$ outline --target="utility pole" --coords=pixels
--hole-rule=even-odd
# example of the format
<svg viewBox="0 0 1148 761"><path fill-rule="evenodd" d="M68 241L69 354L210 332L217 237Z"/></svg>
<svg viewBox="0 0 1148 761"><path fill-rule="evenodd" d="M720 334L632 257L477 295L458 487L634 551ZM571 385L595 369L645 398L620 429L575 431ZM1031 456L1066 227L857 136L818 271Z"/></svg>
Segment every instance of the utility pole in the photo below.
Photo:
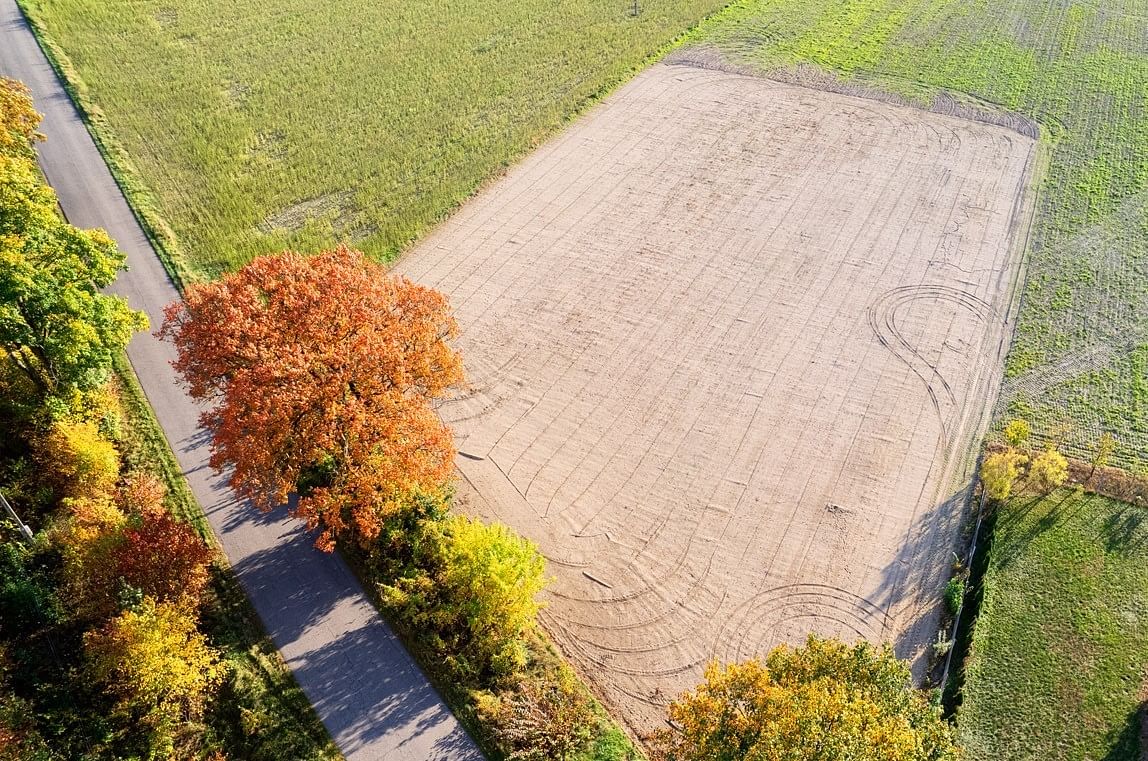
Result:
<svg viewBox="0 0 1148 761"><path fill-rule="evenodd" d="M632 5L631 15L636 18L640 13L639 0L633 0Z"/></svg>
<svg viewBox="0 0 1148 761"><path fill-rule="evenodd" d="M32 543L33 539L33 533L29 527L21 521L16 513L2 493L0 493L0 502L9 516L15 523L20 533L26 542Z"/></svg>

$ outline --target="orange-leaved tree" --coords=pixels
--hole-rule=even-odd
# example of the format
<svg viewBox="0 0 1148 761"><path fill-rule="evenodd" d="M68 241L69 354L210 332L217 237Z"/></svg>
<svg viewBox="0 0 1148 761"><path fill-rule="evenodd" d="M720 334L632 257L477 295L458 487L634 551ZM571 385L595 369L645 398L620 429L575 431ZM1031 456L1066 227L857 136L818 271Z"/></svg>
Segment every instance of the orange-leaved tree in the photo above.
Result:
<svg viewBox="0 0 1148 761"><path fill-rule="evenodd" d="M431 404L464 378L460 358L447 343L458 331L444 295L388 273L360 253L342 246L313 256L290 253L261 257L215 283L190 287L183 301L169 306L160 336L172 339L179 353L175 366L195 398L216 403L201 419L213 436L211 466L231 469L230 482L237 492L265 510L282 503L295 491L301 495L295 513L321 531L316 544L329 551L338 537L350 531L363 542L377 537L383 519L405 508L412 494L441 492L449 477L454 452L450 431L436 415Z"/></svg>

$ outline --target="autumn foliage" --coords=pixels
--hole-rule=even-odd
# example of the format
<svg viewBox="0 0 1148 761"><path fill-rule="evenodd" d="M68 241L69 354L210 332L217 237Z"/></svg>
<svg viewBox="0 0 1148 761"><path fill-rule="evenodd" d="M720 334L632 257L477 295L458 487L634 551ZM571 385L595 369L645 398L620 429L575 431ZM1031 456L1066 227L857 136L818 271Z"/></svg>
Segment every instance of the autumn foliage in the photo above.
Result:
<svg viewBox="0 0 1148 761"><path fill-rule="evenodd" d="M42 117L34 110L30 90L22 83L14 79L0 78L0 155L33 158L33 143L41 137L36 131Z"/></svg>
<svg viewBox="0 0 1148 761"><path fill-rule="evenodd" d="M703 684L672 702L669 712L672 729L661 731L653 739L654 758L660 761L788 761L796 759L891 761L955 761L961 757L953 739L953 729L911 684L909 669L886 648L880 650L865 642L852 646L811 636L804 647L779 646L764 659L725 666L714 664L707 669Z"/></svg>
<svg viewBox="0 0 1148 761"><path fill-rule="evenodd" d="M206 701L223 679L225 670L217 654L197 630L195 617L177 606L145 598L137 609L127 610L100 628L85 634L84 645L89 676L116 697L116 712L124 718L140 722L154 734L153 746L161 750L160 757L170 757L172 733L180 723L197 719L202 715Z"/></svg>
<svg viewBox="0 0 1148 761"><path fill-rule="evenodd" d="M163 509L147 511L130 521L114 554L114 574L124 583L155 599L193 608L198 602L209 579L209 565L212 559L211 552L197 533L187 524L177 520Z"/></svg>
<svg viewBox="0 0 1148 761"><path fill-rule="evenodd" d="M377 537L383 520L403 509L412 493L438 493L449 478L454 451L450 434L432 409L432 402L463 379L460 358L446 342L458 331L444 295L395 276L345 246L310 257L292 253L262 257L217 282L189 287L184 300L168 307L160 335L172 339L179 353L175 366L195 398L216 403L201 419L213 436L212 467L231 468L231 487L261 508L270 509L297 491L301 496L295 513L321 532L316 544L329 551L336 538L350 531L365 541Z"/></svg>
<svg viewBox="0 0 1148 761"><path fill-rule="evenodd" d="M162 486L154 478L136 475L117 493L117 503L107 497L69 500L65 507L65 516L55 531L55 538L63 552L66 596L80 616L96 619L106 618L119 612L126 591L192 611L197 608L210 576L211 551L191 526L174 518L164 507Z"/></svg>
<svg viewBox="0 0 1148 761"><path fill-rule="evenodd" d="M35 444L37 460L52 476L56 490L62 497L84 499L102 496L111 491L120 475L119 453L114 445L103 436L93 421L57 421L36 438Z"/></svg>

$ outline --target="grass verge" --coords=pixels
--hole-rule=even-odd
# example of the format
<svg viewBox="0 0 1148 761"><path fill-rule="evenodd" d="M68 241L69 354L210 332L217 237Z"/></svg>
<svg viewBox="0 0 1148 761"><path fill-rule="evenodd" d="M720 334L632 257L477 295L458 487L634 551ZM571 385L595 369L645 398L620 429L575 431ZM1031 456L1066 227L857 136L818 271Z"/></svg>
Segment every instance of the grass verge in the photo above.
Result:
<svg viewBox="0 0 1148 761"><path fill-rule="evenodd" d="M175 285L180 291L190 274L179 253L179 243L170 227L158 212L154 201L128 155L108 125L106 115L93 100L87 88L67 54L46 32L34 13L30 12L25 0L16 0L23 14L60 81L72 100L111 173L126 198L141 227Z"/></svg>
<svg viewBox="0 0 1148 761"><path fill-rule="evenodd" d="M281 761L285 759L333 761L342 757L262 626L257 615L234 574L220 552L202 615L201 629L230 665L233 672L206 716L206 722L230 759ZM126 358L121 357L116 364L117 383L125 420L120 444L127 464L156 473L168 487L168 505L175 514L192 524L209 544L219 549L204 515L183 478L180 469Z"/></svg>
<svg viewBox="0 0 1148 761"><path fill-rule="evenodd" d="M997 509L982 585L983 597L966 668L963 700L958 715L959 734L970 759L1005 761L1052 757L1066 761L1136 759L1148 681L1148 630L1143 623L1148 617L1148 514L1140 508L1076 489L1061 489L1047 496L1018 495Z"/></svg>

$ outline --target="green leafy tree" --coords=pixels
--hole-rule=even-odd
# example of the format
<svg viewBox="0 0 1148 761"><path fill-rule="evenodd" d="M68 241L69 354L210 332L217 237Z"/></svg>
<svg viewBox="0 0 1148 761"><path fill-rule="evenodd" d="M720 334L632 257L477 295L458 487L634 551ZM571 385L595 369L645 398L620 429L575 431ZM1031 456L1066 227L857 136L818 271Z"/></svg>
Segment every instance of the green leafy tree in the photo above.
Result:
<svg viewBox="0 0 1148 761"><path fill-rule="evenodd" d="M98 230L84 231L66 223L58 213L55 193L43 183L34 165L30 148L37 118L25 90L13 89L10 80L0 80L0 344L14 363L44 395L63 395L72 390L91 390L104 382L113 359L126 345L134 331L146 329L148 323L144 314L131 310L123 299L101 293L124 267L125 259L105 232Z"/></svg>
<svg viewBox="0 0 1148 761"><path fill-rule="evenodd" d="M980 476L986 495L991 499L997 501L1006 500L1011 495L1013 486L1021 473L1021 469L1027 464L1028 458L1017 452L1010 450L991 454L984 459L980 472Z"/></svg>
<svg viewBox="0 0 1148 761"><path fill-rule="evenodd" d="M909 666L895 658L889 646L879 649L864 641L852 646L811 635L804 647L779 646L764 659L726 666L710 665L700 686L676 699L669 707L670 728L653 736L653 757L659 761L902 761L956 761L960 756L952 728L921 693L912 688Z"/></svg>
<svg viewBox="0 0 1148 761"><path fill-rule="evenodd" d="M7 683L7 675L12 669L6 653L4 645L0 642L0 761L53 761L58 757L52 753L38 731L35 709L31 703L14 694Z"/></svg>
<svg viewBox="0 0 1148 761"><path fill-rule="evenodd" d="M1050 447L1034 457L1029 468L1029 482L1033 488L1041 493L1046 494L1061 486L1067 481L1068 473L1068 466L1067 459L1053 448Z"/></svg>

